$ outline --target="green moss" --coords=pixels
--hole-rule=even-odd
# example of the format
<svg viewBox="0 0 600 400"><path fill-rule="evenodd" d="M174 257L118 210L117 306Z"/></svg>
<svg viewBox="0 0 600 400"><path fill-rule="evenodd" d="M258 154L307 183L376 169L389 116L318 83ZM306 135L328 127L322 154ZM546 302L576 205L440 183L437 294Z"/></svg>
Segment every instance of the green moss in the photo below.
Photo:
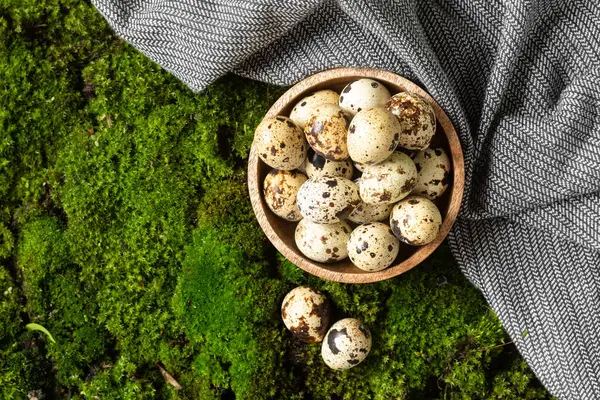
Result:
<svg viewBox="0 0 600 400"><path fill-rule="evenodd" d="M489 399L538 399L547 397L546 391L535 382L535 379L524 360L515 360L509 369L494 376L492 383L492 388L489 394Z"/></svg>
<svg viewBox="0 0 600 400"><path fill-rule="evenodd" d="M280 379L281 372L285 373L280 355L282 338L273 317L278 308L279 294L285 289L280 282L264 277L260 277L258 273L244 274L237 267L242 264L257 272L265 269L259 262L245 259L245 254L238 248L223 244L219 232L208 229L198 231L194 237L192 248L184 265L184 269L174 302L177 314L184 322L189 338L202 345L193 365L200 378L208 381L222 392L229 387L241 398L267 398L274 395L277 388L274 384Z"/></svg>
<svg viewBox="0 0 600 400"><path fill-rule="evenodd" d="M25 330L23 318L22 294L18 284L9 274L10 265L3 262L0 268L0 398L7 399L25 398L30 391L37 390L49 391L51 387L51 364L45 359L43 349L34 341L35 333Z"/></svg>
<svg viewBox="0 0 600 400"><path fill-rule="evenodd" d="M269 265L263 254L267 247L264 238L252 216L244 182L236 178L225 182L220 182L208 189L198 209L198 226L186 258L173 303L176 314L185 326L188 337L201 346L193 365L195 372L217 389L211 393L216 396L231 388L238 398L269 398L288 395L293 376L283 365L284 344L286 340L278 323L280 300L286 291L286 285L280 280L271 278ZM217 210L217 204L228 204Z"/></svg>
<svg viewBox="0 0 600 400"><path fill-rule="evenodd" d="M469 399L492 398L499 389L504 377L512 371L528 384L527 394L533 398L545 398L545 393L536 388L533 375L527 370L518 370L513 366L521 362L514 358L514 347L485 350L507 340L498 320L486 305L480 294L466 282L452 261L447 247L443 247L417 268L395 279L371 285L348 285L326 282L301 274L287 261L282 262L280 270L284 276L295 284L309 284L326 292L335 305L335 318L354 317L361 319L372 331L374 343L371 353L364 363L348 371L334 374L321 363L318 346L301 346L293 350L297 367L306 376L304 390L316 399L327 399L333 394L353 399L421 398L460 398ZM524 395L509 384L506 397Z"/></svg>
<svg viewBox="0 0 600 400"><path fill-rule="evenodd" d="M95 289L80 280L79 267L70 263L69 249L62 230L55 218L41 218L24 226L18 262L23 274L28 313L31 321L43 325L51 332L58 344L52 344L40 335L39 339L46 342L47 357L59 366L56 377L59 383L67 387L79 383L88 367L108 359L105 353L111 344L106 331L97 321L98 307L96 303L90 300L94 297Z"/></svg>
<svg viewBox="0 0 600 400"><path fill-rule="evenodd" d="M90 399L105 398L103 397L127 400L150 399L155 399L157 394L151 384L143 379L136 378L136 365L130 362L125 358L121 358L115 365L96 371L93 379L87 382L81 384L78 394L83 398Z"/></svg>
<svg viewBox="0 0 600 400"><path fill-rule="evenodd" d="M203 92L194 95L178 81L115 36L90 3L71 0L8 0L0 4L0 173L0 357L0 398L22 398L37 389L51 398L164 398L169 399L248 398L328 399L337 396L349 399L426 398L546 398L546 394L512 346L487 349L508 339L477 291L463 278L445 246L420 267L396 279L372 285L353 286L328 282L309 276L282 258L267 241L254 218L247 193L245 168L254 128L283 89L227 75ZM279 305L286 292L301 283L324 290L335 305L335 317L358 317L371 328L375 340L372 353L362 365L345 373L327 370L320 359L319 345L305 345L292 338L280 322ZM57 341L53 344L42 334L24 329L27 322L41 323ZM159 361L184 389L178 391L160 375Z"/></svg>

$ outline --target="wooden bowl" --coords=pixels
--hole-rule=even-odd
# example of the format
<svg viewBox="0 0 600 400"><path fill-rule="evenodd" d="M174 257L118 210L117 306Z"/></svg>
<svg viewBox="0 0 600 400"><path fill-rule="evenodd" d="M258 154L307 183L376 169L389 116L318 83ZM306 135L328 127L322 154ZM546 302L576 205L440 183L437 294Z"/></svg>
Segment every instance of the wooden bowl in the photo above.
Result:
<svg viewBox="0 0 600 400"><path fill-rule="evenodd" d="M317 90L330 89L340 92L347 84L360 78L372 78L382 83L394 94L401 91L416 92L430 101L434 108L437 119L437 129L432 146L445 148L451 158L453 166L450 186L444 195L435 201L443 217L443 224L436 240L424 246L416 247L402 244L395 264L381 271L375 272L366 272L355 267L349 259L330 264L318 263L307 258L298 249L295 243L295 232L296 222L290 222L276 216L268 207L264 200L263 185L266 174L272 169L258 157L254 145L250 151L248 170L248 181L250 197L257 220L268 238L273 244L288 260L309 273L328 280L349 283L370 283L392 278L409 270L421 262L433 252L446 237L457 216L462 198L464 186L464 161L460 143L452 123L437 103L421 88L407 79L387 71L365 68L339 68L318 73L299 82L282 95L269 110L265 117L280 115L288 116L294 105L302 98Z"/></svg>

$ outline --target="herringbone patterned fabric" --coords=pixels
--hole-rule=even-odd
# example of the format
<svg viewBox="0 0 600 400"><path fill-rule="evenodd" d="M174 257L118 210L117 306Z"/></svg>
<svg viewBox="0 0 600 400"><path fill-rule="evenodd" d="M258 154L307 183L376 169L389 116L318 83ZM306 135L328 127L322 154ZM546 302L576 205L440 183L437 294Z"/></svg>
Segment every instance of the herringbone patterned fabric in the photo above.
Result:
<svg viewBox="0 0 600 400"><path fill-rule="evenodd" d="M338 66L378 67L398 72L424 87L449 114L461 137L467 165L467 189L461 215L450 237L451 248L466 276L481 289L513 339L528 331L529 335L517 345L539 378L554 395L562 399L600 399L600 2L593 0L299 0L92 0L118 34L197 91L228 71L273 83L289 85L311 73Z"/></svg>

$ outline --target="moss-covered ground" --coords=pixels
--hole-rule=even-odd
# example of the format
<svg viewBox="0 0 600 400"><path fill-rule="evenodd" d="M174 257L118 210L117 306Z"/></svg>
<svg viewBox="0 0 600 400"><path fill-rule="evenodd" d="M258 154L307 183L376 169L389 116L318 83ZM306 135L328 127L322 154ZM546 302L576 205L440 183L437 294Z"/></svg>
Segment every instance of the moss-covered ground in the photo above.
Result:
<svg viewBox="0 0 600 400"><path fill-rule="evenodd" d="M32 392L51 398L152 399L258 399L269 398L292 399L544 399L547 395L512 345L498 346L508 340L496 316L458 270L446 246L424 264L399 278L373 285L353 286L326 282L307 275L283 259L266 240L253 217L245 185L245 165L255 125L283 89L229 76L197 95L114 35L90 3L75 0L4 0L0 2L0 280L0 399L22 399ZM284 294L298 284L309 284L326 292L335 305L336 316L358 317L373 331L374 349L363 365L346 372L331 372L321 363L318 346L301 344L287 333L277 314ZM53 344L42 332L26 330L28 322L45 326L57 341ZM183 387L179 391L162 376L160 365Z"/></svg>

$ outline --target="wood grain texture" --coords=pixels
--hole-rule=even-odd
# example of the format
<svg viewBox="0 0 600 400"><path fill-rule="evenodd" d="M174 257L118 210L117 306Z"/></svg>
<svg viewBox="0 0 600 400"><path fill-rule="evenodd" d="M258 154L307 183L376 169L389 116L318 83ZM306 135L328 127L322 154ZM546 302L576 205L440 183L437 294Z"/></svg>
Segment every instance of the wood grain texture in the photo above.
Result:
<svg viewBox="0 0 600 400"><path fill-rule="evenodd" d="M464 187L464 162L460 141L450 120L434 99L421 88L407 79L388 71L365 68L339 68L315 74L299 82L282 95L267 113L266 117L281 115L287 116L297 101L315 91L323 89L332 89L340 92L345 85L360 78L372 78L382 83L394 94L401 91L408 91L418 93L430 101L435 110L437 121L437 129L433 145L445 148L450 156L453 166L451 185L443 196L435 201L443 216L443 223L437 239L423 247L415 247L402 244L396 263L383 271L375 272L365 272L355 267L349 259L331 264L318 263L308 259L296 248L294 237L296 223L286 221L274 215L265 203L262 188L265 176L271 169L257 155L253 145L249 156L248 175L249 194L257 220L268 238L273 244L288 260L309 273L328 280L349 283L371 283L395 277L415 267L433 252L446 237L457 216L462 199Z"/></svg>

